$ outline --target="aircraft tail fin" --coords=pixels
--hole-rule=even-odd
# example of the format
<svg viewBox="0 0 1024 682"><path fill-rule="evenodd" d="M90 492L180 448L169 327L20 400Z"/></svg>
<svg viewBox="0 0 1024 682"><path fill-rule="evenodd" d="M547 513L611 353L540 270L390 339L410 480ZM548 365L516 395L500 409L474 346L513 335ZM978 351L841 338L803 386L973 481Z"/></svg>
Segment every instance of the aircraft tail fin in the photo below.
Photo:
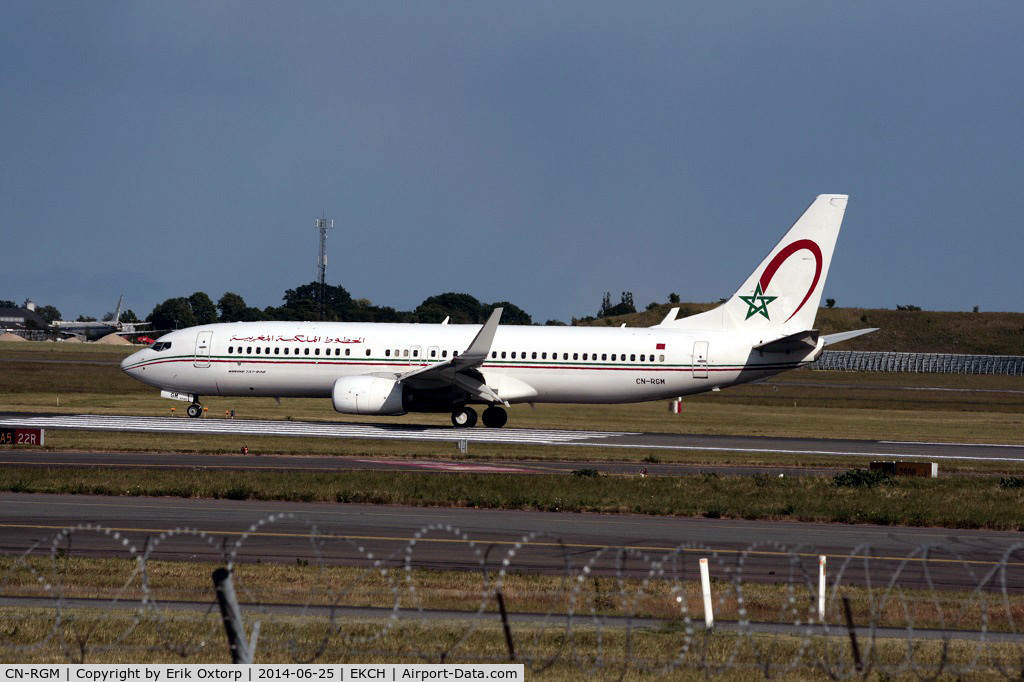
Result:
<svg viewBox="0 0 1024 682"><path fill-rule="evenodd" d="M112 320L113 325L116 327L119 325L121 311L123 304L124 299L124 295L121 295L118 302L114 312L114 316Z"/></svg>
<svg viewBox="0 0 1024 682"><path fill-rule="evenodd" d="M820 304L833 252L849 196L838 194L824 194L817 197L737 291L718 307L700 314L676 320L668 316L659 326L681 329L738 329L772 331L779 336L812 329L817 310Z"/></svg>

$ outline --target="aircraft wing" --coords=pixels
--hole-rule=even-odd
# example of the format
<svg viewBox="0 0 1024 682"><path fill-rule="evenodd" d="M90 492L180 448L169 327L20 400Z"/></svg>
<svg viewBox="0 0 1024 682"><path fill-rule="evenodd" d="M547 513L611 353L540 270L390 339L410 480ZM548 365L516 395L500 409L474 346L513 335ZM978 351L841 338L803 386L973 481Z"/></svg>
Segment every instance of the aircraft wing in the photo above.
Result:
<svg viewBox="0 0 1024 682"><path fill-rule="evenodd" d="M453 385L480 399L492 402L505 402L489 387L484 383L482 375L476 370L487 358L504 309L499 307L495 309L464 352L448 360L423 367L398 375L397 379L406 384L414 387L418 384L428 386Z"/></svg>

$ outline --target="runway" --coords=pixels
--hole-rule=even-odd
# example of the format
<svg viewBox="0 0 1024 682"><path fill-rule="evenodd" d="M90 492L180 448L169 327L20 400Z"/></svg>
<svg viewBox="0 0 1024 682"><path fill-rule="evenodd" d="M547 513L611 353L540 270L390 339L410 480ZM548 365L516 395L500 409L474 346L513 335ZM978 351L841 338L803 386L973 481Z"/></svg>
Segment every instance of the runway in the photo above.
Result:
<svg viewBox="0 0 1024 682"><path fill-rule="evenodd" d="M410 441L477 444L511 444L533 446L557 446L641 450L668 450L736 453L797 454L842 457L862 457L943 460L969 460L1024 464L1024 445L879 441L623 432L580 431L547 429L460 429L410 424L388 425L345 422L308 422L206 418L202 419L95 415L56 415L21 413L0 413L0 427L25 427L95 431L204 434Z"/></svg>
<svg viewBox="0 0 1024 682"><path fill-rule="evenodd" d="M752 466L632 462L586 461L462 460L426 458L375 458L338 456L207 454L160 452L91 452L18 450L0 451L0 466L18 466L60 468L119 467L123 468L226 471L266 471L323 473L361 470L432 473L479 473L523 475L536 474L567 474L579 469L594 469L606 474L636 476L643 473L653 476L673 476L712 473L737 476L768 475L798 476L835 474L841 467Z"/></svg>
<svg viewBox="0 0 1024 682"><path fill-rule="evenodd" d="M901 586L972 590L983 576L996 573L1007 550L1023 539L1022 533L834 524L487 510L480 509L159 498L0 493L0 552L16 556L41 540L40 553L62 546L78 555L131 557L158 539L157 557L222 561L222 547L229 554L237 550L237 561L275 561L294 565L297 558L316 561L318 546L325 561L367 565L369 556L398 567L408 560L416 567L480 570L486 564L493 572L504 565L510 570L564 572L569 564L575 572L590 566L589 574L624 572L639 577L651 570L651 563L684 544L677 562L693 571L698 557L710 556L714 574L724 577L740 575L744 581L803 582L816 579L818 554L828 555L831 575L844 575L846 581L861 582L867 572L882 586L897 572ZM1024 565L1024 547L1009 557L1011 591L1017 591ZM77 530L70 541L48 542L64 528L89 523L110 531ZM194 529L188 534L162 535L177 529ZM921 545L936 547L922 560ZM628 555L604 548L628 547Z"/></svg>

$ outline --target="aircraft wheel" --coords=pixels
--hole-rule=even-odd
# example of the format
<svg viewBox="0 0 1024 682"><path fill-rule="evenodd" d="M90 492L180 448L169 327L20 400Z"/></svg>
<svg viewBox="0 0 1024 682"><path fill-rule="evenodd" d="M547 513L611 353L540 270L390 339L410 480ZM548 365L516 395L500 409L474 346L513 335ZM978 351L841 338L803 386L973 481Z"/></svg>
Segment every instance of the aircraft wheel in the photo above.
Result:
<svg viewBox="0 0 1024 682"><path fill-rule="evenodd" d="M470 428L476 425L477 421L477 412L467 405L452 412L451 419L454 426L458 428Z"/></svg>
<svg viewBox="0 0 1024 682"><path fill-rule="evenodd" d="M507 422L507 413L502 407L492 406L484 410L482 414L482 420L485 427L492 428L502 428Z"/></svg>
<svg viewBox="0 0 1024 682"><path fill-rule="evenodd" d="M198 403L190 404L186 411L189 417L196 418L201 417L203 412L202 406Z"/></svg>

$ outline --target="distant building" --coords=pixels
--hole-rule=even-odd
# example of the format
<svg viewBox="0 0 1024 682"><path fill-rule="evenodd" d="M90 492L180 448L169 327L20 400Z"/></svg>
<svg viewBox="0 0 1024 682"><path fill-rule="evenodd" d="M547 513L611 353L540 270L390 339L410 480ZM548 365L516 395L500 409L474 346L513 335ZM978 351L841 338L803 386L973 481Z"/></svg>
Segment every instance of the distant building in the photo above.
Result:
<svg viewBox="0 0 1024 682"><path fill-rule="evenodd" d="M35 304L29 299L22 308L0 307L0 329L17 330L46 330L49 326L42 316L37 313Z"/></svg>

